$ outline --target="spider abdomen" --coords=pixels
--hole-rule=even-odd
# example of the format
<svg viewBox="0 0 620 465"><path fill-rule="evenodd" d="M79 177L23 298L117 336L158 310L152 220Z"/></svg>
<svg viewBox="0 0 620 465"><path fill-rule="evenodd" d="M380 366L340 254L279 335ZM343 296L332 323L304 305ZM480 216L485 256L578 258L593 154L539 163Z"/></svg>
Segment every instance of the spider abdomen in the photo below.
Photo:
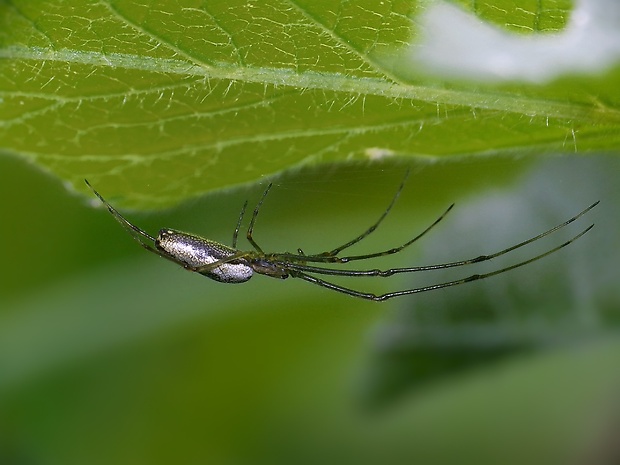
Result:
<svg viewBox="0 0 620 465"><path fill-rule="evenodd" d="M170 229L161 229L155 241L156 248L183 264L189 269L217 281L227 283L244 283L253 276L253 268L242 259L224 263L212 269L202 270L198 269L221 260L228 258L235 254L236 250L219 243L194 235Z"/></svg>

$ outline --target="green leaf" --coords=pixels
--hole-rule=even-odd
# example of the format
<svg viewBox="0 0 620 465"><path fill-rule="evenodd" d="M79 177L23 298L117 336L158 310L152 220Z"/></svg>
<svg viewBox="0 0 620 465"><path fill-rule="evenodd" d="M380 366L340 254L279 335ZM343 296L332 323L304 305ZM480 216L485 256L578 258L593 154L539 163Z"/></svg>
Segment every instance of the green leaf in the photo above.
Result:
<svg viewBox="0 0 620 465"><path fill-rule="evenodd" d="M486 85L449 82L412 75L400 65L408 60L407 49L419 39L416 22L426 5L410 1L317 2L284 0L192 2L68 1L26 0L0 3L0 148L29 160L84 190L82 179L136 207L169 205L203 192L253 181L301 164L374 159L396 156L446 157L459 155L536 154L540 152L610 150L620 142L617 77L618 68L602 75L565 78L546 85ZM570 12L565 3L553 4L542 12L537 2L518 10L540 19L541 29L562 29Z"/></svg>
<svg viewBox="0 0 620 465"><path fill-rule="evenodd" d="M461 7L484 20L492 23L499 27L504 27L515 32L524 33L557 32L563 29L571 14L572 6L577 2L570 0L547 0L543 1L529 0L522 0L518 4L501 2L470 2L466 0L455 0Z"/></svg>

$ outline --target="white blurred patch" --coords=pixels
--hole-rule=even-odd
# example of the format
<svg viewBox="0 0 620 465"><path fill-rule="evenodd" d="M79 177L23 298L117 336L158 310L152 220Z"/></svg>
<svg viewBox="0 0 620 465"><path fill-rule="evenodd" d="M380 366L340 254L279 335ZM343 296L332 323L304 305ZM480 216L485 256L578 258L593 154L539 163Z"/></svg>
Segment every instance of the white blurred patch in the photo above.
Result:
<svg viewBox="0 0 620 465"><path fill-rule="evenodd" d="M394 151L386 148L375 147L371 147L366 149L364 153L368 159L373 160L380 160L391 157L395 155Z"/></svg>
<svg viewBox="0 0 620 465"><path fill-rule="evenodd" d="M620 0L577 0L567 28L560 33L523 35L511 33L484 22L455 6L442 3L430 6L421 18L421 42L414 45L413 60L436 74L490 81L513 80L522 80L539 83L547 81L567 73L595 73L600 72L620 61Z"/></svg>

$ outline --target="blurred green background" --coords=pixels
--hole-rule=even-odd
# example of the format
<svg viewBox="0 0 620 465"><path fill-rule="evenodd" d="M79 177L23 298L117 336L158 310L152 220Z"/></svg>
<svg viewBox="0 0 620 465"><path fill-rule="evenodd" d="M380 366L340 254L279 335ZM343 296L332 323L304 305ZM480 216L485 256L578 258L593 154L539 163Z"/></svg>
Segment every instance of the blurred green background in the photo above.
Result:
<svg viewBox="0 0 620 465"><path fill-rule="evenodd" d="M573 245L535 264L484 281L380 304L358 300L303 283L257 276L244 285L224 285L187 272L141 249L105 210L90 208L93 199L68 193L57 181L12 158L1 158L1 216L6 219L0 238L3 259L0 326L0 462L13 464L158 463L612 463L617 457L619 364L618 317L618 163L613 157L595 156L516 160L512 158L411 165L412 174L393 213L359 251L371 251L403 242L433 220L453 200L458 205L441 226L415 248L378 264L402 266L471 257L506 247L565 220L596 199L602 203L586 217L542 244L474 269L491 270L565 240L592 221L596 228ZM348 240L373 222L387 205L405 170L404 163L310 168L276 178L254 235L267 250L319 251ZM164 226L183 228L229 244L241 202L256 200L265 184L192 200L172 210L146 214L125 212L130 219L152 233ZM463 271L359 281L356 287L384 292L469 274Z"/></svg>

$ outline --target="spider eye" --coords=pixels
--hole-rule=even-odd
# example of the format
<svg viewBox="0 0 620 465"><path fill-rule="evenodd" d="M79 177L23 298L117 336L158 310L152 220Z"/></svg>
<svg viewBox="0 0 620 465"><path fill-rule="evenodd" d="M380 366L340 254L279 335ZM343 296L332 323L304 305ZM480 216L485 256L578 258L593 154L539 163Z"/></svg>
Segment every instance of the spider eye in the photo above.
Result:
<svg viewBox="0 0 620 465"><path fill-rule="evenodd" d="M178 234L174 231L170 229L161 229L156 239L156 242L167 241L177 235Z"/></svg>
<svg viewBox="0 0 620 465"><path fill-rule="evenodd" d="M174 231L167 229L161 229L158 234L158 235L155 239L155 245L158 249L162 250L166 250L165 244L170 243L173 239L174 235Z"/></svg>

